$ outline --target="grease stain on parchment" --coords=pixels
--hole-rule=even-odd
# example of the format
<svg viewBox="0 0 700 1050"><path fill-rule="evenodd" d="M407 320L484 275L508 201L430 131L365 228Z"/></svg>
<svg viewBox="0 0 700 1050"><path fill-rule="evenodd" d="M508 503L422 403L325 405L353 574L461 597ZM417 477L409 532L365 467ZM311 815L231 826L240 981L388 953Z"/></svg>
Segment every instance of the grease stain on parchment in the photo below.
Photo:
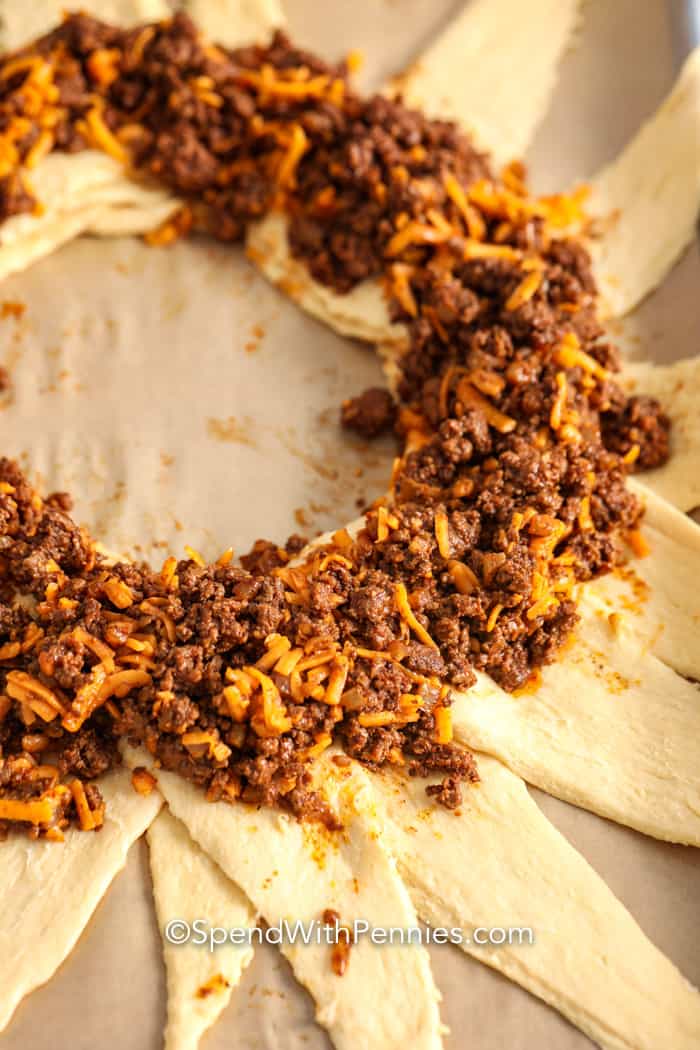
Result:
<svg viewBox="0 0 700 1050"><path fill-rule="evenodd" d="M339 477L339 470L331 465L330 457L324 455L322 449L320 455L315 452L308 451L300 448L296 440L294 428L277 428L275 432L278 439L289 453L303 463L307 468L326 480L337 481Z"/></svg>

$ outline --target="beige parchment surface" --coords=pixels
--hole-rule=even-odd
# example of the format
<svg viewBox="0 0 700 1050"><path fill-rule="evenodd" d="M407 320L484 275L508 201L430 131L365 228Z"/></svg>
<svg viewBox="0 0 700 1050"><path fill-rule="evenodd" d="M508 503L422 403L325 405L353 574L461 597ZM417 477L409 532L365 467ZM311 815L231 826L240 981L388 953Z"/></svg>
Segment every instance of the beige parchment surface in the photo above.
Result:
<svg viewBox="0 0 700 1050"><path fill-rule="evenodd" d="M281 540L294 530L311 535L357 516L358 506L382 493L394 450L390 442L367 447L340 434L336 411L341 398L382 379L371 349L340 339L297 311L251 270L240 252L201 241L161 252L129 240L107 243L82 239L0 288L0 302L22 302L24 314L0 317L0 362L11 370L14 387L0 411L1 452L20 456L44 487L69 489L77 496L77 514L114 550L157 558L192 544L210 558L229 545L241 552L260 534ZM53 980L23 1003L0 1042L1 1050L108 1050L158 1050L165 1018L165 984L144 843L140 842L99 908L75 951ZM560 90L535 143L530 161L535 185L545 191L567 185L611 159L672 84L675 67L663 0L587 0L582 34L563 65ZM603 876L653 940L695 984L700 983L700 944L697 936L700 889L700 852L661 844L535 793L546 814ZM545 1006L453 947L431 949L451 1050L586 1050L588 1040ZM460 4L446 0L287 0L292 32L330 57L357 46L367 55L364 84L378 83L413 58ZM312 1050L329 1044L313 1021L313 1007L274 948L261 948L217 1026L202 1041L203 1050ZM700 259L693 246L661 290L614 332L633 356L668 362L698 352ZM527 925L525 915L511 917L514 924Z"/></svg>

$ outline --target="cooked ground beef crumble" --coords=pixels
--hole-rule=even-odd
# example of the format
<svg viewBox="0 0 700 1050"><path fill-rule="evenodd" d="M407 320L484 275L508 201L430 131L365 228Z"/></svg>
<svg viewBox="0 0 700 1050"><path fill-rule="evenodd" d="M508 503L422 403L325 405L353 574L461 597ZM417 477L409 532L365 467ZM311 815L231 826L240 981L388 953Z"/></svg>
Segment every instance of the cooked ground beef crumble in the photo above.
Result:
<svg viewBox="0 0 700 1050"><path fill-rule="evenodd" d="M614 378L619 362L596 315L596 292L588 255L576 234L584 221L578 196L532 199L517 164L498 174L455 125L426 118L396 100L356 95L342 66L330 66L276 34L268 46L230 50L203 43L189 19L180 14L159 25L122 30L81 14L0 64L0 134L8 167L0 176L0 221L37 206L22 173L50 150L102 149L183 199L179 214L148 239L162 245L192 230L239 241L251 222L280 207L288 216L290 249L316 279L343 294L368 277L383 280L392 318L406 328L406 347L397 357L397 390L371 389L343 404L343 425L369 438L393 428L403 443L387 499L368 512L357 536L340 529L330 542L300 556L305 541L293 536L284 548L263 539L235 565L229 553L214 564L168 558L161 569L106 561L71 518L65 493L42 500L12 461L0 461L0 830L15 826L56 839L72 820L87 830L101 826L104 807L94 780L117 761L120 737L146 746L159 763L200 785L209 798L281 805L300 817L335 822L310 782L309 762L334 742L368 766L403 765L414 775L441 774L429 794L451 809L460 806L462 783L479 779L473 756L454 742L450 714L453 689L468 689L481 669L510 691L525 687L537 668L553 660L575 624L577 587L616 565L624 536L635 537L642 509L625 484L629 469L657 466L669 456L669 421L655 400L626 397Z"/></svg>

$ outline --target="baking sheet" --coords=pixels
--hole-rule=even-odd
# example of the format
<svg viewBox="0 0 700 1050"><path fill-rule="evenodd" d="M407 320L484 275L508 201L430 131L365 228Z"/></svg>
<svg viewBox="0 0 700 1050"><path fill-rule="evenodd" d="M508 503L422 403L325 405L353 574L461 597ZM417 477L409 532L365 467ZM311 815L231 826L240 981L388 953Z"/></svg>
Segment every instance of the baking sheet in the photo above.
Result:
<svg viewBox="0 0 700 1050"><path fill-rule="evenodd" d="M191 544L212 558L229 545L242 552L260 534L282 541L291 531L312 534L350 519L384 489L394 451L391 441L368 446L346 438L336 424L339 401L382 378L371 349L340 339L302 315L251 270L239 252L202 241L157 251L130 240L106 243L82 239L0 288L0 302L24 304L21 317L0 305L0 361L12 372L13 390L0 414L3 453L19 456L45 488L70 489L77 497L76 514L113 549L157 559ZM140 842L104 900L76 950L54 979L23 1003L0 1043L3 1050L104 1050L157 1050L165 1014L165 989L144 847ZM559 188L610 159L669 88L675 69L671 32L663 0L587 0L583 31L562 69L561 90L532 150L531 167L537 189ZM697 936L700 852L661 844L535 793L544 811L610 884L651 938L695 984L700 984L700 943ZM592 1044L553 1011L452 947L431 948L437 982L444 993L443 1018L453 1031L445 1046L475 1050L583 1050ZM377 83L416 54L459 3L415 0L287 0L292 32L297 39L332 57L353 46L365 51L364 83ZM203 1042L204 1050L309 1050L330 1045L313 1021L313 1004L294 982L283 959L270 947L259 950L224 1016ZM700 258L694 246L658 293L615 332L632 354L668 361L698 352Z"/></svg>

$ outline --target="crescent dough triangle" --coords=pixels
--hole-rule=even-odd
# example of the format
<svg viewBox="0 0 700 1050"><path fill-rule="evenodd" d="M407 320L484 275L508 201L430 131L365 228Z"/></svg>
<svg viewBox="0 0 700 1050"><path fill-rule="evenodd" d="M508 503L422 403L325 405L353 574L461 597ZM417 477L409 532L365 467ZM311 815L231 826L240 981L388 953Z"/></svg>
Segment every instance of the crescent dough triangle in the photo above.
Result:
<svg viewBox="0 0 700 1050"><path fill-rule="evenodd" d="M344 336L393 346L402 344L406 337L405 325L391 323L386 298L380 280L368 280L359 284L347 294L341 294L313 279L304 263L292 257L287 238L288 218L281 213L272 211L266 217L249 228L246 240L246 254L265 276L310 315Z"/></svg>
<svg viewBox="0 0 700 1050"><path fill-rule="evenodd" d="M159 227L180 207L180 201L166 190L133 181L118 161L99 151L87 150L77 154L55 153L44 158L31 173L30 183L37 198L44 205L41 214L24 214L12 217L0 225L0 280L31 265L81 234L89 233L101 236L143 235ZM284 16L277 0L188 0L178 5L185 8L209 36L232 47L269 35L273 28L284 24ZM0 50L10 50L53 28L60 20L66 5L58 0L36 0L30 5L8 5L0 23ZM168 18L173 13L166 0L104 0L104 2L83 4L81 10L93 13L104 20L124 24Z"/></svg>
<svg viewBox="0 0 700 1050"><path fill-rule="evenodd" d="M610 627L605 609L589 597L581 603L582 620L567 652L558 663L544 669L541 679L531 694L515 696L504 692L483 675L471 691L457 694L453 708L454 734L470 746L497 756L524 779L552 795L660 839L700 846L700 769L697 759L697 741L700 730L700 690L657 659L623 629Z"/></svg>
<svg viewBox="0 0 700 1050"><path fill-rule="evenodd" d="M591 589L598 601L605 603L607 613L622 613L629 631L652 650L655 656L681 675L700 682L700 648L698 644L698 625L700 621L700 597L696 583L700 569L700 528L690 519L648 488L645 482L632 481L631 486L645 505L643 534L650 548L649 554L643 557L632 557L619 571L596 580Z"/></svg>
<svg viewBox="0 0 700 1050"><path fill-rule="evenodd" d="M69 5L62 0L33 0L26 4L9 2L4 4L0 24L0 52L13 51L37 37L51 30L58 24ZM92 11L104 20L126 25L157 20L169 17L172 13L167 0L98 0L98 2L77 5L79 9L87 12Z"/></svg>
<svg viewBox="0 0 700 1050"><path fill-rule="evenodd" d="M328 832L323 825L304 823L271 808L209 804L195 787L176 774L157 770L158 785L170 808L198 844L240 888L270 925L285 921L320 922L327 908L337 912L342 926L363 918L375 926L415 927L416 916L407 891L381 841L368 778L358 766L339 768L330 758L317 767L327 797L342 818L343 832ZM437 1050L440 1046L439 995L432 978L427 950L414 944L377 950L366 937L351 947L347 969L341 979L332 971L332 947L322 941L279 945L297 978L315 998L317 1021L329 1031L337 1050L389 1050L410 1045L421 1050ZM148 754L126 750L128 764L148 764Z"/></svg>
<svg viewBox="0 0 700 1050"><path fill-rule="evenodd" d="M0 225L0 280L31 265L82 233L138 234L147 232L166 220L178 206L177 201L162 190L144 186L126 177L121 164L100 151L89 150L73 155L58 153L48 155L32 173L31 182L39 200L45 203L42 213L15 215Z"/></svg>
<svg viewBox="0 0 700 1050"><path fill-rule="evenodd" d="M530 927L534 932L534 943L483 947L462 944L463 949L552 1005L606 1050L692 1050L700 1040L700 995L647 937L601 878L541 813L520 779L492 759L478 755L482 784L470 790L458 816L439 807L426 808L425 781L374 775L372 781L387 809L386 835L421 917L433 925L466 930L471 935L477 927Z"/></svg>
<svg viewBox="0 0 700 1050"><path fill-rule="evenodd" d="M481 784L470 789L458 815L427 802L424 781L353 770L353 789L371 818L372 831L393 854L420 916L434 926L460 929L472 936L476 927L531 927L535 942L484 948L463 944L463 949L556 1008L603 1047L618 1050L657 1050L659 1033L664 1030L675 1050L691 1050L700 1032L700 997L670 962L648 940L602 880L544 817L519 779L496 760L480 754ZM203 847L237 882L259 895L262 913L278 916L278 895L285 914L306 916L308 889L315 891L314 865L334 851L314 836L311 841L317 859L309 865L307 850L297 846L304 837L303 828L262 809L207 803L197 789L174 774L158 771L159 785L169 805ZM395 988L400 984L394 947L368 948L359 961L361 943L352 948L346 980L355 964L367 974L372 954L387 957ZM299 968L312 948L302 948L290 958L297 977L317 996L319 984L324 989L323 960L316 960L315 984ZM384 896L385 872L373 865L361 878L360 888L373 902ZM361 857L369 825L355 817L337 850L342 855L348 838ZM385 1047L402 1045L384 1031L367 1033L353 1045ZM386 902L376 922L384 926L410 924L410 910L403 919ZM343 1033L327 1024L336 1046L345 1046ZM326 881L311 907L318 909L329 889ZM141 753L127 752L128 763L145 761ZM404 991L400 1009L406 1010L413 999ZM334 905L343 917L340 887ZM418 1031L411 1045L424 1045ZM367 1008L368 977L362 1002ZM386 1006L398 1014L394 998ZM655 1000L648 996L649 987L655 987ZM331 1013L325 1005L320 1021ZM255 851L245 847L254 839Z"/></svg>
<svg viewBox="0 0 700 1050"><path fill-rule="evenodd" d="M253 946L221 945L213 952L195 944L173 944L164 937L164 929L170 920L181 919L191 924L195 919L205 919L208 925L226 928L255 926L256 913L249 901L212 860L193 842L184 826L164 808L147 831L154 898L159 926L163 940L163 953L167 976L167 1019L163 1050L196 1050L201 1036L215 1022L227 1005L254 953Z"/></svg>
<svg viewBox="0 0 700 1050"><path fill-rule="evenodd" d="M229 47L235 47L268 36L273 29L284 26L286 20L281 4L276 0L182 0L179 4L210 39Z"/></svg>
<svg viewBox="0 0 700 1050"><path fill-rule="evenodd" d="M417 70L402 81L411 103L419 104L421 93L431 91L430 79L447 74L452 87L461 83L467 69L475 71L456 104L449 104L445 114L463 122L466 112L473 121L478 110L483 145L501 152L504 160L523 153L547 105L555 84L557 65L578 18L581 0L536 0L521 19L512 0L479 0L449 25L437 44L419 61ZM374 342L398 343L404 338L404 326L391 323L380 282L366 281L348 295L341 295L311 279L305 267L291 257L287 242L285 217L272 213L250 229L247 238L248 254L264 274L314 317L328 324L341 334ZM81 192L79 172L73 173L76 155L60 157L64 186L57 190L35 184L38 199L49 202L64 220L58 225L40 224L35 216L23 216L13 251L7 251L0 235L0 278L22 269L79 234L88 231L103 235L147 232L159 226L178 205L177 200L158 190L150 203L145 198L115 218L120 196L132 184L119 165L112 161L114 200L104 200L101 212L81 219L69 214ZM232 46L266 34L284 20L276 0L186 0L185 7L209 36ZM529 89L521 92L520 83L502 75L504 67L527 62ZM493 66L484 70L484 55L470 63L464 59L496 34L500 46L487 51ZM519 30L506 37L502 29L515 19ZM37 34L34 24L23 29L23 40ZM42 28L57 20L45 17ZM516 56L504 49L508 41ZM107 17L100 8L94 8L101 17ZM41 173L46 159L37 168Z"/></svg>
<svg viewBox="0 0 700 1050"><path fill-rule="evenodd" d="M13 907L4 908L0 925L0 1031L4 1029L22 998L49 979L72 950L100 900L116 875L124 865L129 848L143 833L158 813L162 800L156 791L146 798L134 792L128 771L119 768L97 781L107 806L105 823L98 833L69 830L60 844L14 836L3 844L0 854L0 873L4 895L12 897ZM41 952L36 950L36 939L41 936Z"/></svg>
<svg viewBox="0 0 700 1050"><path fill-rule="evenodd" d="M670 459L665 465L644 474L644 484L685 512L700 506L700 390L700 357L696 356L665 366L644 362L629 362L624 367L623 383L631 393L639 390L659 400L672 421Z"/></svg>
<svg viewBox="0 0 700 1050"><path fill-rule="evenodd" d="M644 124L616 160L593 178L587 210L603 223L603 236L590 242L597 281L602 294L602 304L611 316L621 316L629 312L658 285L693 237L700 201L700 52L698 48L687 60L673 90L650 120Z"/></svg>
<svg viewBox="0 0 700 1050"><path fill-rule="evenodd" d="M457 121L471 133L480 147L492 153L496 166L524 155L536 129L546 110L555 86L559 62L579 22L581 0L531 0L525 8L515 0L472 0L405 74L398 76L392 85L410 106L436 116Z"/></svg>
<svg viewBox="0 0 700 1050"><path fill-rule="evenodd" d="M700 666L697 643L698 593L688 593L694 579L692 565L700 562L700 528L660 499L646 495L649 514L644 530L652 549L647 557L634 559L622 580L611 575L584 585L579 607L581 620L569 645L524 694L509 694L484 674L468 692L456 693L452 713L455 736L467 746L495 756L530 783L556 797L660 839L700 846L700 773L696 743L700 735L700 689L682 675ZM361 518L346 526L352 536L364 525ZM314 540L314 545L330 541L329 535Z"/></svg>

